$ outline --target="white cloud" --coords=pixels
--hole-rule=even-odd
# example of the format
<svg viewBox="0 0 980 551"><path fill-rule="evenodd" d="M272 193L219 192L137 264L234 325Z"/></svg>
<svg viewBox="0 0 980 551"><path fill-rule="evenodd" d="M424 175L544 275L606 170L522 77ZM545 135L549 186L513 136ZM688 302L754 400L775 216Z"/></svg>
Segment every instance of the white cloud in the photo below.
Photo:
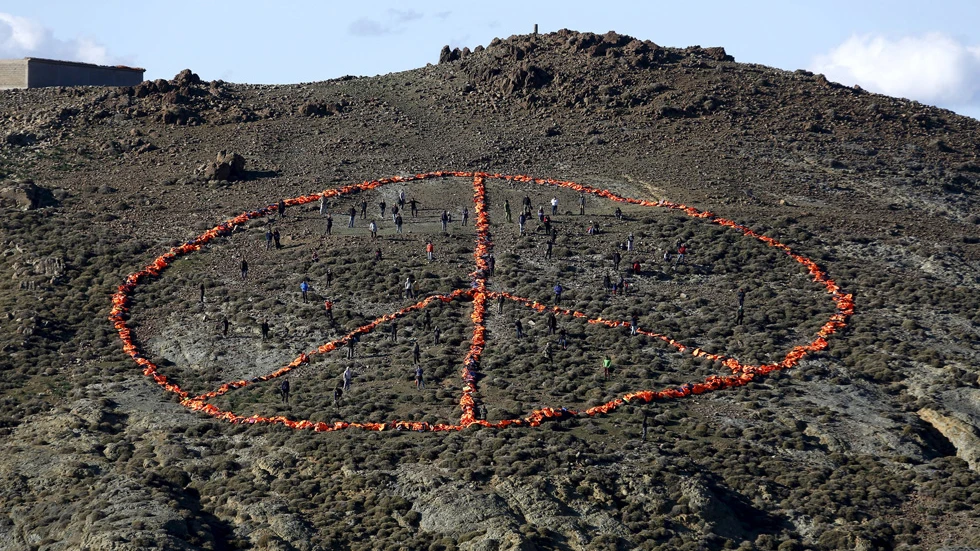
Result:
<svg viewBox="0 0 980 551"><path fill-rule="evenodd" d="M374 36L393 35L398 34L404 31L404 25L423 18L424 14L411 9L405 10L389 9L386 13L386 17L382 20L365 17L361 17L351 23L348 27L348 32L353 35L358 36Z"/></svg>
<svg viewBox="0 0 980 551"><path fill-rule="evenodd" d="M119 60L109 55L105 46L90 38L78 38L70 40L62 40L55 37L52 30L33 20L0 11L0 58L40 57L109 65L116 64Z"/></svg>
<svg viewBox="0 0 980 551"><path fill-rule="evenodd" d="M980 46L967 45L941 33L930 33L924 35L893 38L877 35L853 36L826 54L815 57L811 65L811 71L824 74L828 79L848 85L856 84L871 91L953 108L975 109L980 103Z"/></svg>

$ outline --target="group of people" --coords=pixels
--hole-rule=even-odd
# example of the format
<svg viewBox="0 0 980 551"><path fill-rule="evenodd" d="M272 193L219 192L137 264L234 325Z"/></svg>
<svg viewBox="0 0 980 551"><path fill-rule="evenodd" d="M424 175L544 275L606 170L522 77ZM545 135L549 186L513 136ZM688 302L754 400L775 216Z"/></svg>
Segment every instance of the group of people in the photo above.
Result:
<svg viewBox="0 0 980 551"><path fill-rule="evenodd" d="M377 205L382 218L389 211L397 235L402 233L404 212L407 204L414 219L418 216L419 202L415 199L407 200L405 190L400 190L397 203L389 208L383 199ZM547 335L558 337L554 343L549 339L541 351L550 365L554 358L554 344L564 350L568 348L568 333L564 327L559 327L555 313L549 312L547 318ZM558 233L550 218L558 214L559 200L555 195L550 202L550 217L540 206L537 211L538 221L548 238L546 257L549 258ZM416 340L412 347L412 365L414 372L414 385L417 390L424 390L425 384L420 345ZM340 385L334 390L334 402L339 402L343 394L350 390L355 373L349 364L342 373ZM520 235L525 235L527 222L532 215L532 203L530 197L525 195L518 221ZM604 274L603 285L614 294L626 294L629 284L621 274L616 282ZM668 249L664 254L664 262L683 263L688 252L687 246L682 243L677 246L675 256ZM279 229L271 227L266 232L266 249L281 248ZM408 275L403 285L404 298L416 298L417 292L414 276ZM326 220L326 234L331 235L333 218L328 211L325 199L321 197L319 212ZM745 290L738 289L736 324L743 324ZM285 377L279 387L283 404L289 404L290 382ZM310 282L305 277L299 285L303 303L309 303ZM555 305L561 305L565 289L559 282L552 287ZM601 359L602 376L609 379L612 360L608 354ZM633 253L635 245L634 235L630 231L620 248ZM446 231L453 218L449 211L443 210L440 215L441 228ZM348 358L353 360L355 344L360 340L355 336L346 340ZM514 321L516 337L521 340L526 336L522 322L519 318ZM637 314L632 314L629 325L631 335L637 335L639 322ZM425 246L427 261L434 261L434 243L427 239ZM618 272L622 261L622 254L615 250L612 256L614 270ZM377 240L379 227L376 220L371 220L368 225L372 238ZM348 227L353 228L358 209L353 204L349 211ZM641 274L640 260L634 260L627 270L635 275ZM278 218L283 219L286 214L286 203L281 199L277 204ZM327 299L324 304L328 319L333 320L333 302ZM368 205L366 199L360 199L360 216L366 220ZM507 222L513 221L509 201L504 200L504 210ZM248 262L242 257L241 266L241 278L246 280L248 273ZM263 318L261 326L263 339L269 338L269 323ZM466 227L469 217L469 208L463 207L460 223ZM390 323L390 338L397 341L397 321ZM579 197L579 215L585 215L585 194ZM598 224L591 222L587 232L592 235L601 232ZM440 328L434 327L434 344L440 343ZM616 208L616 218L622 220L622 210ZM376 251L376 260L381 260L381 249ZM503 296L497 308L503 312ZM493 263L488 268L492 276ZM314 261L319 259L314 250ZM424 322L423 327L431 323ZM429 318L427 310L424 315Z"/></svg>

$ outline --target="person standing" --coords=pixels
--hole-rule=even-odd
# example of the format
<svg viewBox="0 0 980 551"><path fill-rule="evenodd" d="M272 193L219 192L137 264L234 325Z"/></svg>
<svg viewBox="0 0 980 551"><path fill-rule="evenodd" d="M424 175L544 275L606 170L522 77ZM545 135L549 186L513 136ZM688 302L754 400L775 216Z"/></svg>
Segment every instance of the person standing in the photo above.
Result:
<svg viewBox="0 0 980 551"><path fill-rule="evenodd" d="M539 222L543 223L545 214L543 207L539 206L538 212L538 216Z"/></svg>
<svg viewBox="0 0 980 551"><path fill-rule="evenodd" d="M553 289L555 296L555 305L560 304L562 296L563 291L563 287L559 284L556 284Z"/></svg>
<svg viewBox="0 0 980 551"><path fill-rule="evenodd" d="M325 216L323 215L327 214L326 209L326 201L325 196L321 195L319 201L319 212L320 216Z"/></svg>
<svg viewBox="0 0 980 551"><path fill-rule="evenodd" d="M677 256L675 262L676 264L680 264L684 262L684 259L687 253L687 248L685 244L681 244L677 251Z"/></svg>
<svg viewBox="0 0 980 551"><path fill-rule="evenodd" d="M400 207L400 208L405 209L404 208L406 201L406 194L404 189L403 189L399 191L398 199L398 203Z"/></svg>
<svg viewBox="0 0 980 551"><path fill-rule="evenodd" d="M579 199L580 215L584 215L585 213L585 207L586 201L585 194L584 193L580 194Z"/></svg>
<svg viewBox="0 0 980 551"><path fill-rule="evenodd" d="M523 212L518 216L519 232L520 237L525 235L525 225L527 217Z"/></svg>
<svg viewBox="0 0 980 551"><path fill-rule="evenodd" d="M327 212L326 219L326 235L331 235L332 231L333 219L331 214Z"/></svg>
<svg viewBox="0 0 980 551"><path fill-rule="evenodd" d="M395 216L395 220L396 232L397 234L401 234L403 233L402 228L403 230L403 219L401 214L400 213Z"/></svg>
<svg viewBox="0 0 980 551"><path fill-rule="evenodd" d="M347 358L352 359L355 357L355 347L359 338L355 334L348 339L347 344L347 355L346 353Z"/></svg>
<svg viewBox="0 0 980 551"><path fill-rule="evenodd" d="M553 243L552 241L548 241L546 245L546 251L545 258L548 259L552 259Z"/></svg>
<svg viewBox="0 0 980 551"><path fill-rule="evenodd" d="M243 256L240 266L241 278L243 281L247 278L249 267L247 260Z"/></svg>
<svg viewBox="0 0 980 551"><path fill-rule="evenodd" d="M550 341L545 344L545 346L542 351L545 358L548 362L550 366L553 366L553 349Z"/></svg>
<svg viewBox="0 0 980 551"><path fill-rule="evenodd" d="M744 306L745 292L744 288L739 288L737 292L737 305L736 320L735 318L736 325L742 325L744 318Z"/></svg>
<svg viewBox="0 0 980 551"><path fill-rule="evenodd" d="M376 239L377 238L377 234L378 228L376 221L372 220L369 225L369 229L371 234L372 239Z"/></svg>
<svg viewBox="0 0 980 551"><path fill-rule="evenodd" d="M266 250L271 250L273 246L273 233L271 228L268 228L265 234L266 244Z"/></svg>
<svg viewBox="0 0 980 551"><path fill-rule="evenodd" d="M567 350L567 331L563 326L558 333L558 343L562 348L562 350Z"/></svg>
<svg viewBox="0 0 980 551"><path fill-rule="evenodd" d="M290 385L289 380L284 378L280 385L279 389L281 395L282 403L287 404L289 403Z"/></svg>
<svg viewBox="0 0 980 551"><path fill-rule="evenodd" d="M280 199L277 205L277 208L278 216L280 219L284 218L286 209L286 204L284 200Z"/></svg>
<svg viewBox="0 0 980 551"><path fill-rule="evenodd" d="M399 208L397 205L393 205L391 209L391 214L393 219L393 223L395 223L398 215L400 211L399 212Z"/></svg>
<svg viewBox="0 0 980 551"><path fill-rule="evenodd" d="M300 284L300 288L302 296L303 303L308 303L308 293L310 286L305 278Z"/></svg>
<svg viewBox="0 0 980 551"><path fill-rule="evenodd" d="M440 219L442 226L442 230L443 232L447 232L447 227L449 219L448 212L444 210L443 210L441 214Z"/></svg>
<svg viewBox="0 0 980 551"><path fill-rule="evenodd" d="M525 194L525 196L522 200L522 210L524 214L530 216L532 207L532 202L529 196Z"/></svg>
<svg viewBox="0 0 980 551"><path fill-rule="evenodd" d="M415 385L417 390L422 390L425 388L424 381L423 373L423 369L421 365L417 365L415 368Z"/></svg>
<svg viewBox="0 0 980 551"><path fill-rule="evenodd" d="M440 345L441 330L437 325L433 330L434 340L434 344L436 345Z"/></svg>
<svg viewBox="0 0 980 551"><path fill-rule="evenodd" d="M277 250L281 249L281 245L280 238L281 240L281 235L277 227L273 232L273 238L275 246Z"/></svg>
<svg viewBox="0 0 980 551"><path fill-rule="evenodd" d="M361 217L366 219L366 213L368 205L367 200L363 197L360 203ZM352 205L352 215L353 217L354 208Z"/></svg>
<svg viewBox="0 0 980 551"><path fill-rule="evenodd" d="M404 290L405 298L414 298L413 283L413 279L410 274L406 279L404 285Z"/></svg>
<svg viewBox="0 0 980 551"><path fill-rule="evenodd" d="M468 207L464 207L462 213L462 220L461 225L466 227L469 216L469 212Z"/></svg>
<svg viewBox="0 0 980 551"><path fill-rule="evenodd" d="M413 355L413 364L418 365L420 364L420 346L417 340L414 344L412 353Z"/></svg>
<svg viewBox="0 0 980 551"><path fill-rule="evenodd" d="M333 306L333 302L328 299L324 300L324 305L327 319L333 324L334 320L332 310Z"/></svg>
<svg viewBox="0 0 980 551"><path fill-rule="evenodd" d="M392 320L390 330L390 338L393 342L397 342L398 328L398 326L397 321Z"/></svg>
<svg viewBox="0 0 980 551"><path fill-rule="evenodd" d="M354 206L351 206L349 211L349 215L348 228L355 228L354 223L356 215L356 210Z"/></svg>
<svg viewBox="0 0 980 551"><path fill-rule="evenodd" d="M603 375L605 379L608 379L610 375L610 370L612 363L612 361L609 355L605 355L602 361Z"/></svg>
<svg viewBox="0 0 980 551"><path fill-rule="evenodd" d="M382 199L379 203L380 212L380 216L383 218L385 215L385 211L387 206L385 201Z"/></svg>
<svg viewBox="0 0 980 551"><path fill-rule="evenodd" d="M553 196L551 200L551 213L553 217L557 214L558 206L559 202L557 196Z"/></svg>
<svg viewBox="0 0 980 551"><path fill-rule="evenodd" d="M631 336L635 336L637 334L638 326L638 317L635 313L631 315L630 328L630 332Z"/></svg>
<svg viewBox="0 0 980 551"><path fill-rule="evenodd" d="M490 277L494 276L495 272L495 257L493 253L490 253L487 260L487 264Z"/></svg>
<svg viewBox="0 0 980 551"><path fill-rule="evenodd" d="M425 249L426 250L427 260L432 263L434 254L434 246L431 241L427 241Z"/></svg>
<svg viewBox="0 0 980 551"><path fill-rule="evenodd" d="M626 250L629 251L633 251L634 237L633 233L631 232L630 232L627 237L626 246Z"/></svg>
<svg viewBox="0 0 980 551"><path fill-rule="evenodd" d="M260 325L261 334L262 336L262 340L268 340L270 332L270 327L267 319L263 319Z"/></svg>
<svg viewBox="0 0 980 551"><path fill-rule="evenodd" d="M506 218L507 223L512 223L512 217L511 208L509 204L509 201L505 199L504 207Z"/></svg>
<svg viewBox="0 0 980 551"><path fill-rule="evenodd" d="M498 296L498 313L502 314L504 310L505 297L502 294Z"/></svg>
<svg viewBox="0 0 980 551"><path fill-rule="evenodd" d="M350 390L353 374L353 372L350 366L347 366L344 371L342 376L343 384L342 389L346 392Z"/></svg>
<svg viewBox="0 0 980 551"><path fill-rule="evenodd" d="M557 319L553 311L549 312L546 318L546 324L548 332L548 335L553 335L556 333L557 325Z"/></svg>
<svg viewBox="0 0 980 551"><path fill-rule="evenodd" d="M412 218L416 218L418 214L418 206L419 204L417 200L413 197L409 202L411 213Z"/></svg>
<svg viewBox="0 0 980 551"><path fill-rule="evenodd" d="M222 319L222 335L223 337L227 337L230 323L226 315Z"/></svg>
<svg viewBox="0 0 980 551"><path fill-rule="evenodd" d="M200 285L200 303L204 303L205 301L205 286L202 282Z"/></svg>
<svg viewBox="0 0 980 551"><path fill-rule="evenodd" d="M515 322L515 328L516 338L521 340L524 336L523 326L520 320L521 319L516 319Z"/></svg>

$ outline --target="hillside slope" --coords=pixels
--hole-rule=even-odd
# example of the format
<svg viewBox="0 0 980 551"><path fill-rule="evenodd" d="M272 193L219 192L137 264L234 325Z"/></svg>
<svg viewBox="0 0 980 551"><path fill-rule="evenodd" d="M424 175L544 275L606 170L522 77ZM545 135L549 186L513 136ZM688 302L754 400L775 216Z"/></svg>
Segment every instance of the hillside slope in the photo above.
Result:
<svg viewBox="0 0 980 551"><path fill-rule="evenodd" d="M564 32L507 38L471 52L443 50L441 63L397 74L282 86L203 82L191 72L127 89L88 88L5 91L0 95L0 252L0 439L0 549L628 549L928 549L980 546L980 320L980 123L945 110L841 86L816 75L737 63L720 48L667 48L621 35ZM294 431L281 426L229 424L182 407L126 356L108 317L111 297L127 275L228 218L278 201L362 181L441 170L518 174L576 182L628 197L684 203L747 226L816 261L856 302L848 327L797 366L731 390L620 409L607 415L505 429L471 427L458 432ZM471 180L447 177L336 198L324 207L336 218L330 237L315 203L251 221L176 264L135 293L131 316L138 342L164 373L197 395L226 382L269 374L298 355L404 305L400 285L411 274L421 293L444 293L469 286L475 230L458 222L463 206L473 210ZM588 196L585 215L578 214L578 194L531 184L489 182L487 199L499 269L492 288L547 302L556 281L565 284L573 307L611 320L638 317L640 326L707 350L752 362L778 362L789 349L812 339L834 304L783 254L670 211L619 205ZM322 421L459 420L460 366L468 346L471 303L444 304L400 321L401 339L390 343L381 330L364 337L354 362L331 354L291 374L292 401L282 405L274 382L229 392L214 403L237 412ZM564 319L571 343L547 364L545 316L508 303L503 314L490 313L481 392L489 420L515 417L545 406L589 407L634 390L671 387L718 372L721 366L673 352L654 339ZM547 210L552 196L560 199L553 258L545 258L547 238L533 230L523 237L502 218L504 197L517 214L524 195ZM377 203L394 204L402 188L422 206L400 235ZM381 226L375 241L358 213L355 228L346 229L347 211L363 199ZM420 342L428 389L414 390L411 345ZM631 295L613 295L601 285L603 275L630 277ZM338 404L331 393L348 364L358 375ZM643 266L639 276L612 271L615 251ZM684 265L660 260L681 243L692 249ZM734 323L738 288L746 289L744 324ZM243 156L244 168L217 164L220 151ZM265 232L280 228L283 248L266 250ZM307 277L315 299L304 305L297 287ZM514 319L522 319L529 338L512 340ZM607 353L615 360L608 380L598 366ZM423 258L428 239L437 246L434 263ZM335 301L333 321L323 315L324 298ZM633 251L619 249L630 232L637 238ZM456 218L442 233L441 210Z"/></svg>

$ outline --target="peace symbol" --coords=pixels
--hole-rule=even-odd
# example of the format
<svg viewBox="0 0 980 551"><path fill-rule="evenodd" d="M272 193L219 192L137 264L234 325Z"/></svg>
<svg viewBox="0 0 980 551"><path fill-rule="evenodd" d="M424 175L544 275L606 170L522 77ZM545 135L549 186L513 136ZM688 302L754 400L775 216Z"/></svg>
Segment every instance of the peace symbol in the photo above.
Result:
<svg viewBox="0 0 980 551"><path fill-rule="evenodd" d="M294 359L288 364L264 376L228 382L209 392L194 396L169 380L136 343L134 332L128 324L133 294L137 286L155 280L177 259L201 249L205 244L230 235L236 226L276 212L281 207L276 204L241 214L218 225L180 246L170 249L141 270L127 276L113 296L109 318L118 332L124 352L150 377L166 390L179 396L183 406L232 423L263 423L321 432L352 428L371 430L457 431L472 425L497 428L512 426L538 426L545 420L610 413L626 403L640 403L681 398L744 385L763 375L795 366L806 356L827 348L828 338L845 327L854 310L853 296L845 293L813 260L796 253L783 243L735 222L692 207L667 201L656 202L620 196L610 191L566 181L518 175L441 171L373 180L285 200L286 207L371 190L389 184L450 177L472 179L476 237L470 287L428 297L416 303L384 315ZM621 203L672 210L724 227L783 252L806 269L813 282L823 286L834 305L834 312L821 327L812 342L791 348L779 362L757 365L745 364L734 358L690 347L666 335L640 328L635 332L664 342L678 352L716 362L730 371L729 376L710 375L703 380L660 390L635 390L605 403L582 410L546 407L531 412L524 417L494 421L478 418L476 396L482 357L487 341L486 313L488 300L508 300L539 312L584 319L587 323L610 327L630 327L631 321L606 319L556 305L549 305L504 291L492 291L488 285L488 259L493 250L485 185L487 180L500 180L563 188ZM460 418L456 424L393 420L382 423L364 423L341 421L330 423L291 419L284 416L245 416L214 406L213 399L234 390L276 379L310 362L312 356L331 352L386 323L436 303L463 300L472 302L472 330L461 370L462 390L459 398Z"/></svg>

